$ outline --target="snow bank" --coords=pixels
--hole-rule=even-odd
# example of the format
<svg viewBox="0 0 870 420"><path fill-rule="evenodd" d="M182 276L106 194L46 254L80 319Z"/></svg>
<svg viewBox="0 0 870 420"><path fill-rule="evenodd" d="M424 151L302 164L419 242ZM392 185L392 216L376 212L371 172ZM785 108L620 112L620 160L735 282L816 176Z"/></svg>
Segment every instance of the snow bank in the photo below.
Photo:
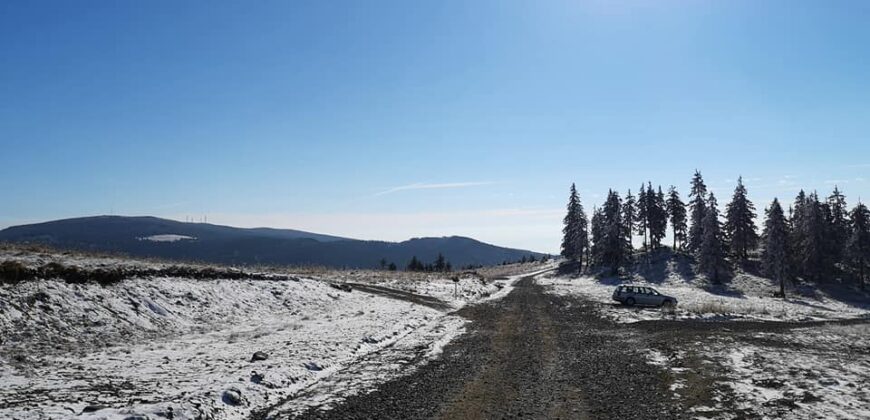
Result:
<svg viewBox="0 0 870 420"><path fill-rule="evenodd" d="M281 403L293 410L330 404L356 392L363 392L438 355L446 344L464 331L465 320L438 309L387 296L332 288L331 284L359 280L359 276L337 271L291 280L196 280L172 277L128 279L107 287L94 284L69 284L62 281L40 280L0 286L0 418L38 419L75 418L123 419L137 414L178 419L208 418L217 419L246 417L255 410ZM520 276L490 282L466 277L456 285L447 276L419 276L394 273L387 276L368 274L370 283L446 300L453 309L484 299L502 298ZM6 250L3 256L37 266L52 261L84 267L164 267L164 263L70 254L38 254ZM266 355L264 361L251 357L258 351Z"/></svg>
<svg viewBox="0 0 870 420"><path fill-rule="evenodd" d="M201 415L235 419L272 400L284 397L368 353L379 350L413 334L416 330L445 322L445 314L428 307L358 292L343 293L320 281L197 281L173 278L126 280L115 286L72 285L57 281L27 282L16 287L0 289L0 336L5 337L0 357L0 418L65 418L81 414L83 418L124 418L134 413L153 414L173 412L175 418L193 418ZM232 387L239 391L244 400L238 407L225 403L223 393ZM252 354L258 351L266 352L268 360L251 362ZM455 334L457 327L446 333Z"/></svg>

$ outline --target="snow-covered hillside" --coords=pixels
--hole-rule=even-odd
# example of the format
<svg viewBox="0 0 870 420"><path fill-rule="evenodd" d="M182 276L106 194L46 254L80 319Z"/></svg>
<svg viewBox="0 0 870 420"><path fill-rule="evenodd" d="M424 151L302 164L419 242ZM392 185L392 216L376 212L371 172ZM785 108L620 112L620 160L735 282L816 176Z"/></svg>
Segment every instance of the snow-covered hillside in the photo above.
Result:
<svg viewBox="0 0 870 420"><path fill-rule="evenodd" d="M457 286L445 275L437 278L408 276L406 283L392 277L383 281L371 273L366 284L398 288L408 294L351 291L333 286L348 280L358 280L359 274L321 272L318 276L299 276L292 280L197 280L165 277L128 279L113 285L69 284L59 280L38 280L0 286L0 411L0 418L42 419L55 418L127 418L134 415L161 415L168 418L239 418L259 408L275 404L360 359L396 344L430 358L438 353L440 347L462 331L465 320L449 314L450 310L496 294L514 279L497 282L465 278ZM34 265L48 260L89 266L158 264L101 257L50 255L36 256L19 252L7 253L2 257ZM371 372L376 381L389 378L381 372ZM417 301L414 295L434 300ZM430 304L444 300L443 306Z"/></svg>

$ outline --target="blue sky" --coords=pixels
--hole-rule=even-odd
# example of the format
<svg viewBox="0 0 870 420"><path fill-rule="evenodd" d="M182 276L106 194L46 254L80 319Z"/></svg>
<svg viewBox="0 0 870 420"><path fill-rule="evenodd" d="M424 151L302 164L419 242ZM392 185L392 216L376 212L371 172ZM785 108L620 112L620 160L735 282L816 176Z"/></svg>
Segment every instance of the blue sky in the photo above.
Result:
<svg viewBox="0 0 870 420"><path fill-rule="evenodd" d="M644 181L677 185L684 194L694 169L700 169L723 205L741 174L760 209L775 196L790 202L800 187L825 193L838 183L851 203L870 194L870 5L862 1L639 1L453 1L99 2L0 2L0 226L92 214L156 215L181 219L208 216L209 222L237 225L289 227L370 239L399 240L415 236L465 235L500 244L556 253L568 186L576 181L587 210L601 202L608 188L635 189Z"/></svg>

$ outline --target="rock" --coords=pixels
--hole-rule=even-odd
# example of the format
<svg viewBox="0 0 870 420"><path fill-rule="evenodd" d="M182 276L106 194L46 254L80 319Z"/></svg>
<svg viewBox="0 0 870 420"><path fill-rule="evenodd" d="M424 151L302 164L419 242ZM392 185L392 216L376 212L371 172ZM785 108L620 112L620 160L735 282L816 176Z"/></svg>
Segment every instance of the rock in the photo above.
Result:
<svg viewBox="0 0 870 420"><path fill-rule="evenodd" d="M167 418L165 419L173 420L175 416L173 407L171 406L167 406L165 410L155 413L157 416Z"/></svg>
<svg viewBox="0 0 870 420"><path fill-rule="evenodd" d="M822 400L821 399L821 398L809 392L805 392L802 397L800 401L803 403L814 403Z"/></svg>
<svg viewBox="0 0 870 420"><path fill-rule="evenodd" d="M267 360L268 358L268 354L259 350L252 355L251 362L262 361Z"/></svg>
<svg viewBox="0 0 870 420"><path fill-rule="evenodd" d="M236 388L230 388L225 390L222 396L223 402L229 405L237 406L243 404L244 401L242 395L241 391Z"/></svg>
<svg viewBox="0 0 870 420"><path fill-rule="evenodd" d="M146 415L140 414L134 414L124 418L124 420L150 420L150 417Z"/></svg>
<svg viewBox="0 0 870 420"><path fill-rule="evenodd" d="M760 386L766 388L776 389L780 388L784 385L784 381L774 378L764 378L760 379L752 379L752 384Z"/></svg>
<svg viewBox="0 0 870 420"><path fill-rule="evenodd" d="M251 382L256 384L260 384L263 380L264 379L264 375L257 372L252 372L250 379Z"/></svg>
<svg viewBox="0 0 870 420"><path fill-rule="evenodd" d="M81 413L91 413L102 410L103 409L107 407L101 405L95 404L90 404L90 405L85 406Z"/></svg>
<svg viewBox="0 0 870 420"><path fill-rule="evenodd" d="M307 370L312 371L322 371L323 367L319 365L315 362L307 362L309 363L304 363L303 365Z"/></svg>
<svg viewBox="0 0 870 420"><path fill-rule="evenodd" d="M351 292L352 290L351 286L345 283L329 283L332 288L346 292Z"/></svg>

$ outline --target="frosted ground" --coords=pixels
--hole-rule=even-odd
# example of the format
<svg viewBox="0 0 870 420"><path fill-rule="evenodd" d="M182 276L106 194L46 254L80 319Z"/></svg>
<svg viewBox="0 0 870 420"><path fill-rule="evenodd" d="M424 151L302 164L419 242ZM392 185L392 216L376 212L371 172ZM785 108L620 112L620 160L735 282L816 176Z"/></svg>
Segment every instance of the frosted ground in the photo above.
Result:
<svg viewBox="0 0 870 420"><path fill-rule="evenodd" d="M648 350L649 361L669 369L674 379L670 386L676 397L690 403L701 396L702 403L690 407L697 418L732 418L736 417L772 419L870 419L870 327L866 323L857 325L840 325L832 324L794 329L788 332L757 332L714 334L703 339L686 341L677 348L659 348L654 345ZM697 396L697 389L713 389L711 395Z"/></svg>
<svg viewBox="0 0 870 420"><path fill-rule="evenodd" d="M721 326L696 336L687 333L688 340L676 346L665 338L645 344L650 363L667 367L675 379L670 386L676 397L687 405L697 418L723 418L808 419L812 418L853 419L870 419L870 324L862 321L870 317L870 307L853 297L840 299L821 290L789 287L787 300L770 297L779 286L766 278L741 273L725 284L714 285L701 278L683 275L670 260L651 283L643 275L634 275L629 278L596 278L588 276L543 275L536 280L552 294L584 297L593 302L600 315L629 327L634 323L659 320L683 322L735 321L732 327ZM612 294L617 284L635 284L649 286L678 299L679 305L672 313L656 308L629 308L612 301ZM697 395L698 389L714 389L711 395Z"/></svg>
<svg viewBox="0 0 870 420"><path fill-rule="evenodd" d="M134 278L106 287L95 284L69 284L59 280L37 280L0 288L0 418L40 419L57 418L121 419L160 415L171 418L239 418L311 388L362 359L377 357L384 368L359 372L353 384L332 383L330 387L318 389L316 396L289 403L304 406L329 404L332 399L363 390L437 355L443 345L462 332L465 321L449 312L469 303L505 295L516 277L507 277L504 271L495 282L466 276L457 285L444 276L317 270L307 270L289 280L196 280L180 278ZM164 263L50 253L30 253L3 249L0 258L35 265L53 261L85 267L159 267ZM332 287L345 282L388 286L433 299L441 305L423 304L411 300ZM262 352L267 358L255 361L254 353ZM534 266L512 268L533 271Z"/></svg>

